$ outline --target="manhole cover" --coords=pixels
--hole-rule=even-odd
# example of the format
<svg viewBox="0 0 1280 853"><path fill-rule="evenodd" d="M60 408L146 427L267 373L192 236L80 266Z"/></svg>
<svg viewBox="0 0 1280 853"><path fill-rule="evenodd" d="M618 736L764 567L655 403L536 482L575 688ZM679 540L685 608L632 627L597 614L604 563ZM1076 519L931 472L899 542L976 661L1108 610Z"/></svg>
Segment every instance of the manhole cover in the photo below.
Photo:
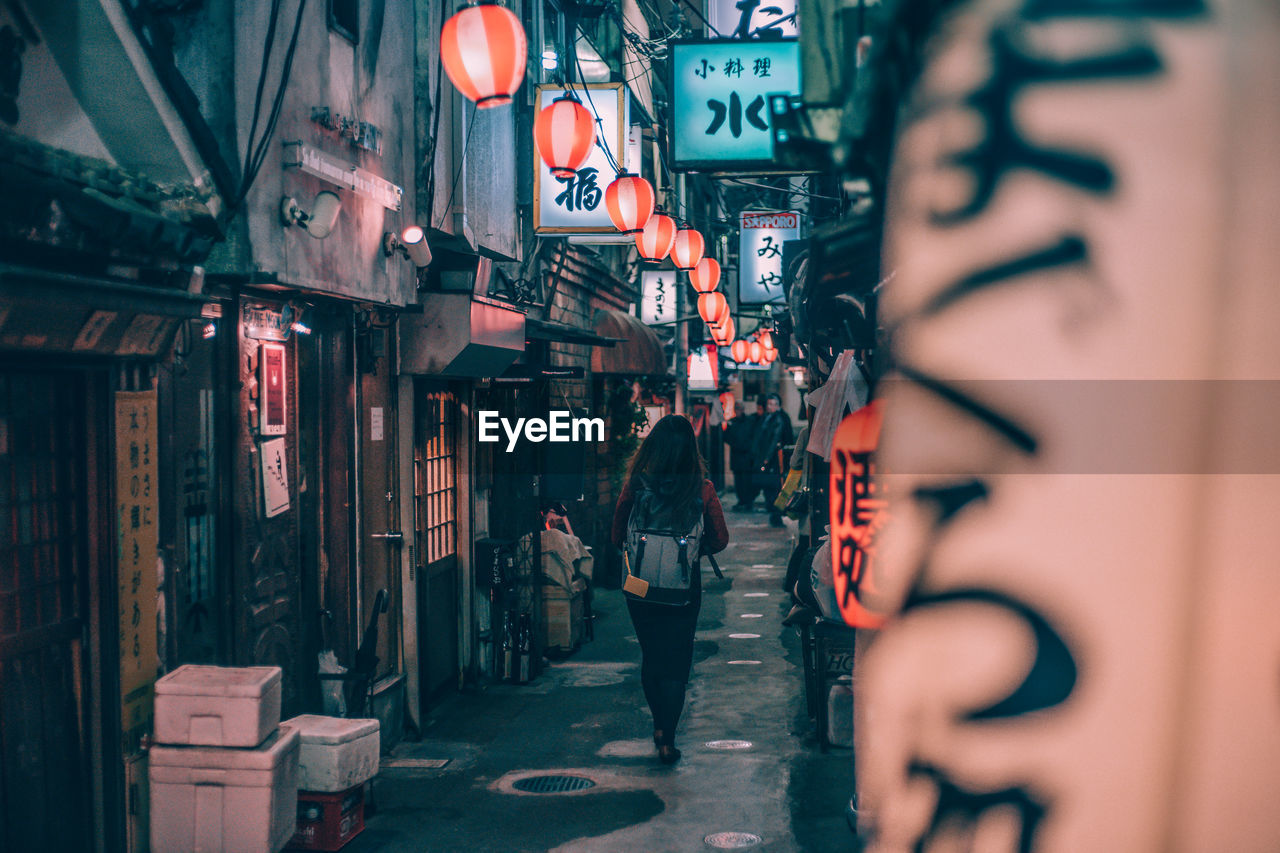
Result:
<svg viewBox="0 0 1280 853"><path fill-rule="evenodd" d="M744 740L714 740L705 743L705 746L712 749L727 750L733 750L748 749L752 747L752 742Z"/></svg>
<svg viewBox="0 0 1280 853"><path fill-rule="evenodd" d="M595 782L588 778L579 776L557 775L542 775L523 778L512 783L512 787L519 791L531 793L560 793L581 790L595 786Z"/></svg>
<svg viewBox="0 0 1280 853"><path fill-rule="evenodd" d="M753 834L740 832L721 832L708 835L704 839L705 844L718 849L737 849L751 847L762 842L762 837Z"/></svg>
<svg viewBox="0 0 1280 853"><path fill-rule="evenodd" d="M753 639L760 638L761 635L753 633L733 633L728 636L734 639Z"/></svg>

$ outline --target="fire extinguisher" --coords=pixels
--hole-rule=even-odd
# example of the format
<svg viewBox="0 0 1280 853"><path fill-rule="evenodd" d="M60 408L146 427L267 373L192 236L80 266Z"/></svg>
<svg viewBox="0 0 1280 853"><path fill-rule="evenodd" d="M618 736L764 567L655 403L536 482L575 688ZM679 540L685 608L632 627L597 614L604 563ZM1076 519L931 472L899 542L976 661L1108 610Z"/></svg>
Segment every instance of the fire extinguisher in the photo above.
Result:
<svg viewBox="0 0 1280 853"><path fill-rule="evenodd" d="M513 624L514 613L510 610L503 610L502 642L502 679L508 681L514 680L518 672L516 659L517 651L516 647L515 628Z"/></svg>
<svg viewBox="0 0 1280 853"><path fill-rule="evenodd" d="M531 616L527 613L521 613L519 617L519 677L518 682L522 684L528 682L530 678L531 658Z"/></svg>

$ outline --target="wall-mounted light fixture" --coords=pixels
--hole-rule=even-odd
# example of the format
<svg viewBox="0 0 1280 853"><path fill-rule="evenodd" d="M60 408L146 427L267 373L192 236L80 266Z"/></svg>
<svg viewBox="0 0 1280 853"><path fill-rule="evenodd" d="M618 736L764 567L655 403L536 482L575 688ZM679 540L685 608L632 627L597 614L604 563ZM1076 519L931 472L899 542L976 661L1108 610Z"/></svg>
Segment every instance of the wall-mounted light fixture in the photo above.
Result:
<svg viewBox="0 0 1280 853"><path fill-rule="evenodd" d="M399 236L392 232L385 232L383 236L383 246L384 254L389 257L397 252L409 260L417 267L422 268L430 265L432 258L432 253L425 239L425 233L422 227L415 225L410 225L403 229Z"/></svg>
<svg viewBox="0 0 1280 853"><path fill-rule="evenodd" d="M544 70L553 71L558 67L558 55L554 49L549 48L542 51L541 58L541 63Z"/></svg>
<svg viewBox="0 0 1280 853"><path fill-rule="evenodd" d="M286 225L297 225L305 229L312 238L322 239L328 236L335 226L341 206L341 200L337 194L329 191L320 191L312 204L310 213L304 211L293 197L282 197L280 212L282 222Z"/></svg>

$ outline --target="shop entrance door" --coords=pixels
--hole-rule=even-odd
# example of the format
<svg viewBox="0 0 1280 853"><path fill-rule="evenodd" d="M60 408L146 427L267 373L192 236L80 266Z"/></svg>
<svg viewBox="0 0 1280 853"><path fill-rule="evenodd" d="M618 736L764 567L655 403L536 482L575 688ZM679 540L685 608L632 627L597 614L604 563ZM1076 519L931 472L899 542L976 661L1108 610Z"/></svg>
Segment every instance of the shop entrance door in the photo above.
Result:
<svg viewBox="0 0 1280 853"><path fill-rule="evenodd" d="M90 564L88 505L91 498L90 457L89 388L84 375L0 371L0 850L91 850L87 739L83 721L88 717L87 660L88 585L95 573Z"/></svg>
<svg viewBox="0 0 1280 853"><path fill-rule="evenodd" d="M421 704L424 708L458 681L459 565L457 554L457 475L459 406L456 394L443 383L420 379L415 395L414 489L415 525L415 573L418 579L419 656L421 663Z"/></svg>
<svg viewBox="0 0 1280 853"><path fill-rule="evenodd" d="M357 331L357 362L360 373L359 418L359 469L357 479L359 506L358 600L356 611L358 618L356 645L357 650L372 621L377 621L376 665L367 686L375 691L374 706L360 711L359 716L384 716L384 742L399 738L398 716L403 707L397 700L385 705L378 696L395 697L395 692L381 693L394 685L394 676L401 672L400 616L401 612L400 556L404 541L399 512L397 469L397 404L395 381L386 353L391 351L390 329L379 325L370 325ZM352 696L348 700L349 713L359 707L360 697ZM353 690L361 689L358 680Z"/></svg>

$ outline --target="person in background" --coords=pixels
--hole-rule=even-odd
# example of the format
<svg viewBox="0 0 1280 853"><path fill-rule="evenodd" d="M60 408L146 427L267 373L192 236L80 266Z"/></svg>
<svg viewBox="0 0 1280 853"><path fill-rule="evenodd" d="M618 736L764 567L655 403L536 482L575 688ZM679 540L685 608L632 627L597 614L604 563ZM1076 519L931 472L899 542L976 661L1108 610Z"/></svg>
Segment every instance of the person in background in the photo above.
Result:
<svg viewBox="0 0 1280 853"><path fill-rule="evenodd" d="M783 467L782 450L793 443L794 436L789 416L781 410L781 398L776 394L769 394L764 399L765 413L760 421L752 446L752 463L770 515L770 526L784 527L781 511L773 505L781 488Z"/></svg>
<svg viewBox="0 0 1280 853"><path fill-rule="evenodd" d="M701 556L718 553L728 545L729 533L714 485L705 478L703 464L698 452L695 434L689 422L683 415L669 415L658 421L637 451L614 513L610 538L617 548L624 545L637 492L644 492L646 499L659 501L666 516L685 521L692 527L702 512ZM690 601L680 607L627 598L628 610L642 651L641 678L643 691L653 716L653 737L662 763L673 764L682 753L675 747L675 730L684 706L686 688L692 665L694 635L701 603L701 573L693 571L690 580Z"/></svg>
<svg viewBox="0 0 1280 853"><path fill-rule="evenodd" d="M735 511L749 511L760 489L753 464L752 448L761 417L758 411L747 412L748 407L754 408L749 401L744 401L739 408L740 412L727 423L727 439L730 449L730 467L733 473L737 503L731 508Z"/></svg>

